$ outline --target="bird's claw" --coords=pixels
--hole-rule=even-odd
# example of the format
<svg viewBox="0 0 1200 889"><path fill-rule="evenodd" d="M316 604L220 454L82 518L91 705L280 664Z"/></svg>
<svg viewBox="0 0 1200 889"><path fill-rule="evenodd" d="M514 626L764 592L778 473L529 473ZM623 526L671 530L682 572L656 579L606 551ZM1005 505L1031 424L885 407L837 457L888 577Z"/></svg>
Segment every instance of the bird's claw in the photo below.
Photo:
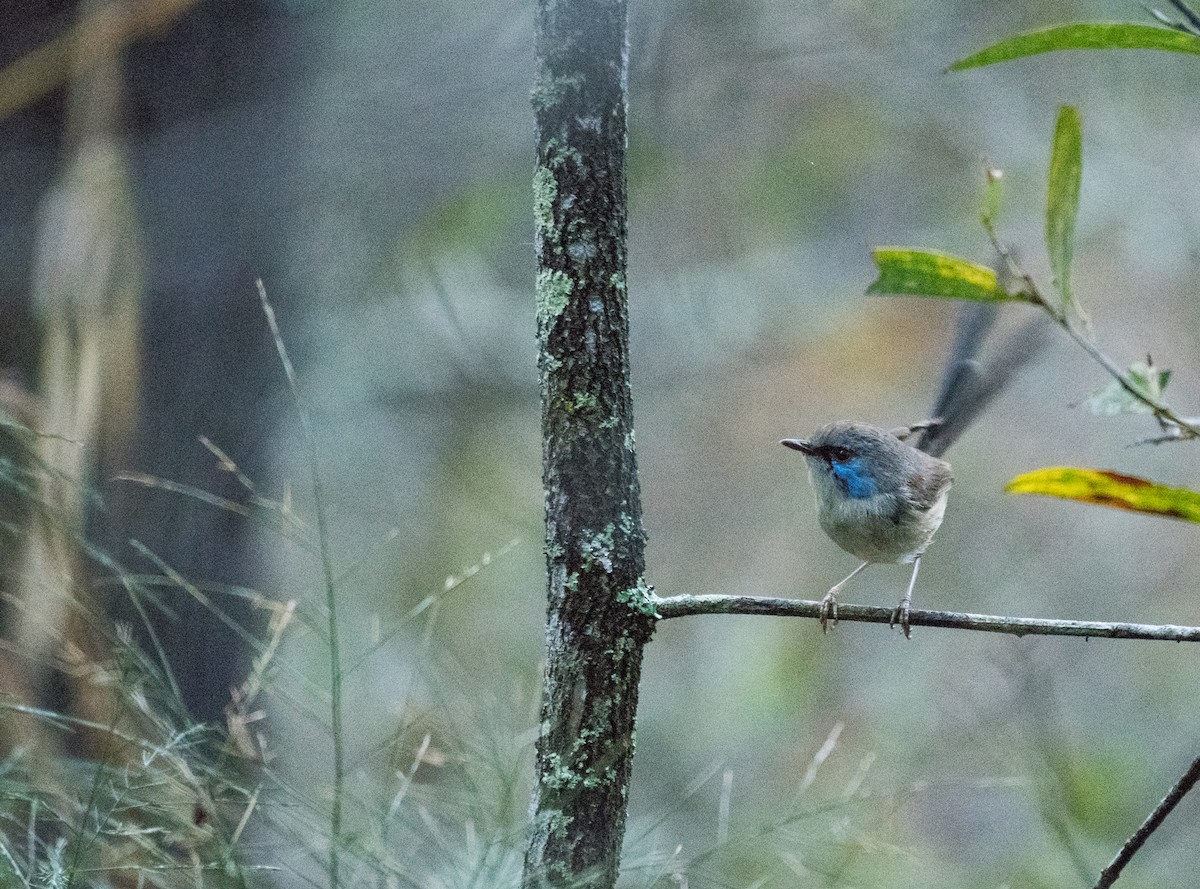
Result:
<svg viewBox="0 0 1200 889"><path fill-rule="evenodd" d="M823 633L828 633L837 623L837 599L835 590L830 590L822 599L819 620Z"/></svg>
<svg viewBox="0 0 1200 889"><path fill-rule="evenodd" d="M889 627L894 627L899 625L906 639L911 639L910 616L910 603L907 598L900 602L894 611L889 623Z"/></svg>

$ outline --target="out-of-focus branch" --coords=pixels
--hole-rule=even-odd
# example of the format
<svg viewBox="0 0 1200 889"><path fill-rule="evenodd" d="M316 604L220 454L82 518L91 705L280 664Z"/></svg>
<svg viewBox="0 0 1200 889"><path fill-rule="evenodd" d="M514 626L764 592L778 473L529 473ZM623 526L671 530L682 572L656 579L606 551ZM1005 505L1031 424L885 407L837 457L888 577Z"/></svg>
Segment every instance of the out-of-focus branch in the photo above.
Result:
<svg viewBox="0 0 1200 889"><path fill-rule="evenodd" d="M141 0L137 2L103 5L82 16L74 26L30 52L0 71L0 120L61 87L82 68L90 68L104 60L118 56L128 44L159 31L170 25L199 0Z"/></svg>
<svg viewBox="0 0 1200 889"><path fill-rule="evenodd" d="M118 58L111 54L87 55L84 44L72 42L64 62L63 76L71 76L66 118L68 153L55 185L43 197L30 300L41 336L37 390L31 394L38 409L25 461L30 466L29 511L14 569L12 638L28 664L28 675L14 696L31 704L41 701L57 659L70 666L64 652L83 652L85 660L101 661L106 648L85 616L88 590L87 566L79 546L87 523L86 493L101 464L118 459L133 432L140 380L140 319L143 288L140 227L119 127L123 80ZM119 22L129 15L129 0L85 0L80 9L80 28L93 21ZM116 702L98 686L72 696L85 715L100 724L112 718Z"/></svg>

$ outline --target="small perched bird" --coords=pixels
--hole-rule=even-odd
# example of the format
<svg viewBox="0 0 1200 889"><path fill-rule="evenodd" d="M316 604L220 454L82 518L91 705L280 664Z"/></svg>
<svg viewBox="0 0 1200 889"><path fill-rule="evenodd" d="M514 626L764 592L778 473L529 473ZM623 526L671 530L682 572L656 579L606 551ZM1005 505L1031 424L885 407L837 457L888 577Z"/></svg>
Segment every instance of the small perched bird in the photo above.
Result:
<svg viewBox="0 0 1200 889"><path fill-rule="evenodd" d="M820 623L825 632L837 621L837 601L846 584L872 563L911 563L913 567L908 586L892 616L891 627L899 624L906 638L912 637L909 624L911 601L922 556L942 522L953 479L951 465L940 457L1038 348L1046 324L1037 319L1018 330L990 364L982 365L976 357L995 316L995 306L970 303L960 314L955 342L931 420L890 431L859 422L836 422L823 427L811 439L783 439L781 444L804 454L816 500L819 523L828 536L842 548L864 562L823 596ZM915 434L915 444L906 443Z"/></svg>

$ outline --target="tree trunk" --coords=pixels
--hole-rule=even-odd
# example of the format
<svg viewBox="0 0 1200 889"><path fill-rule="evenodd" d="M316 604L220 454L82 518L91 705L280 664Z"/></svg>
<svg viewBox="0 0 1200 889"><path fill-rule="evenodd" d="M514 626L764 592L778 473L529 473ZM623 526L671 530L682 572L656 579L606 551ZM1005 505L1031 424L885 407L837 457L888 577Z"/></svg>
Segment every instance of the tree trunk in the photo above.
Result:
<svg viewBox="0 0 1200 889"><path fill-rule="evenodd" d="M645 546L634 445L629 375L626 285L626 137L627 17L625 0L540 0L537 12L537 76L533 97L538 129L538 162L534 180L537 255L537 321L543 421L543 459L549 600L545 680L533 806L534 822L525 864L525 887L614 886L617 877L634 746L634 723L643 647L654 631L654 607L643 575Z"/></svg>

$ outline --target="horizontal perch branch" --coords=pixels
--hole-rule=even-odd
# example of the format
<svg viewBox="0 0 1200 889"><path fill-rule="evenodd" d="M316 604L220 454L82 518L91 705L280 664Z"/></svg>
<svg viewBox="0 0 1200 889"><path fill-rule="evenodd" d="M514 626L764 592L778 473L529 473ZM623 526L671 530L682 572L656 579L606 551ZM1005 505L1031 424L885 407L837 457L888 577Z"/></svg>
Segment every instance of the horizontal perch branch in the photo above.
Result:
<svg viewBox="0 0 1200 889"><path fill-rule="evenodd" d="M1039 619L913 609L910 614L910 625L973 630L1017 635L1060 635L1105 638L1200 642L1200 627L1109 622ZM819 618L822 606L819 601L766 597L685 594L671 597L657 597L653 600L658 616L663 619L706 614L733 614ZM894 607L845 604L838 602L837 619L842 622L858 621L889 624L893 619Z"/></svg>

